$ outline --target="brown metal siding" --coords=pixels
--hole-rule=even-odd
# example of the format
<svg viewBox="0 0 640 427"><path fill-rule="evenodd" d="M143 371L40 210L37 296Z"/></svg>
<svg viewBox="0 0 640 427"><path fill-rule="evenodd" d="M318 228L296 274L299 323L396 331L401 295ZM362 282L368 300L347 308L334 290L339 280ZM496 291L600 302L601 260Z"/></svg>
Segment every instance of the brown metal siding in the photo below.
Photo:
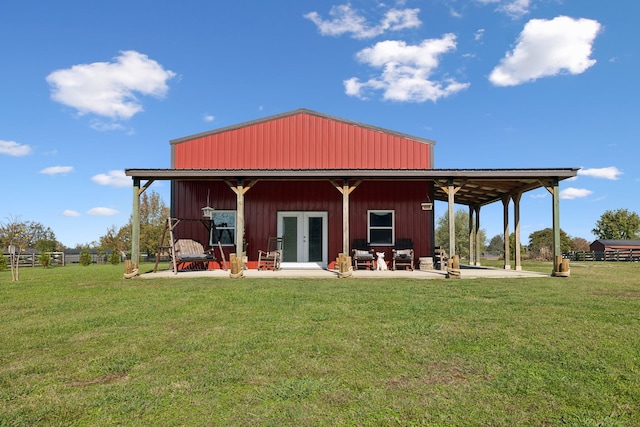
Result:
<svg viewBox="0 0 640 427"><path fill-rule="evenodd" d="M244 169L432 169L431 144L415 141L374 129L336 121L313 115L301 113L197 138L175 144L174 167L179 168Z"/></svg>

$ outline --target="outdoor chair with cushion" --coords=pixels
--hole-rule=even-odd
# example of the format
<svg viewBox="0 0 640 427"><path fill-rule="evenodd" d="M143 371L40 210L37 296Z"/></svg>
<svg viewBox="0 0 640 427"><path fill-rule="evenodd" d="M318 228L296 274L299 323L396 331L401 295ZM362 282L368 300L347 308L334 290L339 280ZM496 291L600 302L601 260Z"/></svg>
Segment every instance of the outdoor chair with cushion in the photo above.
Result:
<svg viewBox="0 0 640 427"><path fill-rule="evenodd" d="M414 254L413 243L411 239L397 239L395 247L392 251L393 259L393 270L396 270L398 266L409 267L410 270L414 270Z"/></svg>
<svg viewBox="0 0 640 427"><path fill-rule="evenodd" d="M357 270L361 267L367 268L373 270L374 268L374 254L368 242L364 239L354 239L352 246L352 257L354 269Z"/></svg>
<svg viewBox="0 0 640 427"><path fill-rule="evenodd" d="M175 273L182 270L207 270L209 267L209 263L216 260L212 249L205 251L203 245L197 241L190 239L179 239L174 242L172 250L172 255L175 269Z"/></svg>

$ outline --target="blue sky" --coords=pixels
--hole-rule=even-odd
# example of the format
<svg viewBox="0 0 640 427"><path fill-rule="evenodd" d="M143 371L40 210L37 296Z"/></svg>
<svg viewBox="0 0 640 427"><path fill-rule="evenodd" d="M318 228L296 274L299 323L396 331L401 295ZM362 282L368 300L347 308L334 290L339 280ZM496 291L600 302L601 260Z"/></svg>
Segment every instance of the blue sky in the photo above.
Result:
<svg viewBox="0 0 640 427"><path fill-rule="evenodd" d="M5 0L0 5L0 160L3 182L0 222L16 217L49 226L67 247L95 241L111 226L122 227L129 219L132 201L131 180L123 176L125 168L169 168L170 150L169 140L270 115L305 108L434 140L436 168L507 168L582 167L576 180L562 181L561 226L569 235L594 240L591 230L604 211L624 208L640 213L639 124L638 45L634 37L640 5L636 0L433 0L388 2L307 0L237 1L61 1ZM523 237L551 225L551 197L544 189L524 194L521 206ZM501 204L482 208L481 223L489 238L502 232ZM151 185L169 203L167 182ZM447 209L436 205L437 217Z"/></svg>

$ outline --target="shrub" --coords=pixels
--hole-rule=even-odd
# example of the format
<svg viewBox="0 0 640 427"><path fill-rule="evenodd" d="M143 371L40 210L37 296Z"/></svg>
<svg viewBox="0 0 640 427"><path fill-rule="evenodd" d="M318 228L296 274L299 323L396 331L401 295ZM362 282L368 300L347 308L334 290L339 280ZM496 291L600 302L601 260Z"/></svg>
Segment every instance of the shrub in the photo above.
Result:
<svg viewBox="0 0 640 427"><path fill-rule="evenodd" d="M79 263L83 266L87 266L91 264L92 260L91 254L90 254L88 249L87 248L83 248L80 253L79 258Z"/></svg>
<svg viewBox="0 0 640 427"><path fill-rule="evenodd" d="M0 255L0 271L5 271L7 268L7 260L1 253Z"/></svg>
<svg viewBox="0 0 640 427"><path fill-rule="evenodd" d="M112 265L118 265L120 262L120 254L118 251L114 250L111 254L109 258L109 260Z"/></svg>
<svg viewBox="0 0 640 427"><path fill-rule="evenodd" d="M39 264L46 268L48 268L51 264L51 259L50 254L46 253L41 253L38 258L38 260Z"/></svg>

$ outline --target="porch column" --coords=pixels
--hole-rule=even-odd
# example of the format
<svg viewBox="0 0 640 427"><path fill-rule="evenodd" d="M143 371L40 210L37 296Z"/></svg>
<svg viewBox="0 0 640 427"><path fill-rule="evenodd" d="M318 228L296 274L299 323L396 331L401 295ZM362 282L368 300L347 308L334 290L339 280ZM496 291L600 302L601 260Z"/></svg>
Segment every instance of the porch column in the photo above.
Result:
<svg viewBox="0 0 640 427"><path fill-rule="evenodd" d="M445 192L448 196L448 210L449 232L449 257L452 258L455 254L455 215L454 211L455 195L460 189L462 185L455 187L453 178L448 180L448 185L444 185L444 182L437 184L440 189Z"/></svg>
<svg viewBox="0 0 640 427"><path fill-rule="evenodd" d="M560 272L556 261L558 256L562 256L561 247L559 209L559 178L554 178L551 185L546 187L548 191L552 194L552 204L553 226L553 261L554 265L553 270L553 274Z"/></svg>
<svg viewBox="0 0 640 427"><path fill-rule="evenodd" d="M350 213L350 195L362 182L362 180L358 180L354 185L350 186L348 179L344 179L341 186L337 181L331 181L335 188L342 194L343 206L342 237L342 251L345 255L349 255L350 241L350 229L349 225Z"/></svg>
<svg viewBox="0 0 640 427"><path fill-rule="evenodd" d="M449 231L449 252L450 250L449 258L452 259L455 254L455 224L454 201L455 193L458 191L454 189L453 180L449 180L448 191L447 190L448 198L448 209Z"/></svg>
<svg viewBox="0 0 640 427"><path fill-rule="evenodd" d="M236 239L235 243L237 256L241 257L244 250L243 246L245 233L245 223L244 200L245 193L250 189L252 184L245 186L243 179L238 179L235 186L230 182L225 180L225 182L236 195L237 202L236 223Z"/></svg>
<svg viewBox="0 0 640 427"><path fill-rule="evenodd" d="M509 207L510 197L511 196L507 195L502 198L503 206L503 212L504 234L504 242L505 246L504 255L504 269L507 270L511 269L510 260L510 247L509 224Z"/></svg>
<svg viewBox="0 0 640 427"><path fill-rule="evenodd" d="M138 265L140 258L140 182L140 178L134 177L133 180L133 195L132 218L131 252L131 260L133 264Z"/></svg>
<svg viewBox="0 0 640 427"><path fill-rule="evenodd" d="M243 252L243 245L245 228L244 195L244 187L243 180L239 180L236 188L237 204L236 234L236 255L241 257Z"/></svg>
<svg viewBox="0 0 640 427"><path fill-rule="evenodd" d="M514 209L514 227L515 241L514 245L515 257L515 270L520 271L522 270L521 261L521 254L520 215L520 203L522 192L518 192L513 195Z"/></svg>
<svg viewBox="0 0 640 427"><path fill-rule="evenodd" d="M475 264L476 266L480 266L481 265L480 258L480 250L481 246L480 241L480 212L481 206L476 206L475 209L476 213L475 217L476 223L475 230L476 228L476 260Z"/></svg>
<svg viewBox="0 0 640 427"><path fill-rule="evenodd" d="M477 232L476 227L476 222L474 216L475 210L473 205L469 205L469 265L475 265L476 251L476 236Z"/></svg>

